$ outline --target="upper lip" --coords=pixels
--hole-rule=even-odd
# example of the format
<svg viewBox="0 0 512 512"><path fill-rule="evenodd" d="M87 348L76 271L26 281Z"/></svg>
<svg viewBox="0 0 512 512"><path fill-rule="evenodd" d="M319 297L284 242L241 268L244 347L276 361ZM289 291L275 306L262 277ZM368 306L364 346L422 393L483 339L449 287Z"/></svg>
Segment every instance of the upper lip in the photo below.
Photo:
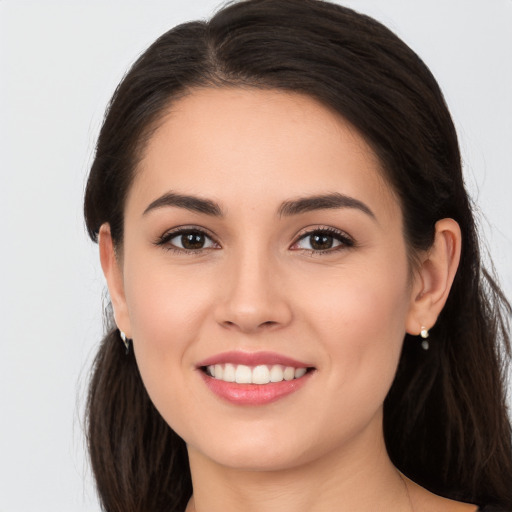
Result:
<svg viewBox="0 0 512 512"><path fill-rule="evenodd" d="M298 368L305 368L312 367L312 365L277 353L265 351L255 352L233 351L229 351L214 355L198 363L197 367L199 368L217 364L239 364L248 366L269 365L280 365Z"/></svg>

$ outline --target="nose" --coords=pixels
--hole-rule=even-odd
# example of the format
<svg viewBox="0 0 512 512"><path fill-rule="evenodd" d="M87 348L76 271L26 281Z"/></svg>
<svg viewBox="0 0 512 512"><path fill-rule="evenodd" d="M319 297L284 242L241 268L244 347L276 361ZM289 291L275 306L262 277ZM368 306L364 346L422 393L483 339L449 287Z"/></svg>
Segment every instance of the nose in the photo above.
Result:
<svg viewBox="0 0 512 512"><path fill-rule="evenodd" d="M216 321L225 328L246 333L254 333L282 328L289 324L292 319L292 311L287 296L282 276L279 270L279 263L267 255L251 253L226 264L229 268L222 280L222 289L218 295L219 299L215 312Z"/></svg>

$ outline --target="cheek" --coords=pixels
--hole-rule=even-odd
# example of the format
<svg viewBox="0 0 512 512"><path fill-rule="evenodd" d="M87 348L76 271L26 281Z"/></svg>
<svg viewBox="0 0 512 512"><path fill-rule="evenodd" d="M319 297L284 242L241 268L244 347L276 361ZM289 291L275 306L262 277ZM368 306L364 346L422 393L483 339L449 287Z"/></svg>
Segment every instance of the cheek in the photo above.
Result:
<svg viewBox="0 0 512 512"><path fill-rule="evenodd" d="M138 263L136 259L131 265L127 265L125 284L125 290L133 337L136 343L148 345L163 355L169 350L174 350L187 340L195 338L200 324L199 320L205 312L205 306L210 300L210 292L209 281L204 271L199 268L193 273L188 268L162 264L161 257L144 259L149 263Z"/></svg>
<svg viewBox="0 0 512 512"><path fill-rule="evenodd" d="M193 368L194 364L192 356L194 348L197 344L208 313L208 305L211 301L211 287L205 285L206 277L201 275L200 271L193 273L174 267L153 263L146 264L135 262L127 265L125 289L135 353L139 369L146 388L157 408L161 403L171 406L183 394L168 391L177 390L183 385L179 377L185 368Z"/></svg>
<svg viewBox="0 0 512 512"><path fill-rule="evenodd" d="M333 335L342 341L349 335L364 338L372 331L377 340L389 337L392 333L405 332L404 322L409 306L409 290L407 274L403 265L399 264L387 268L379 266L362 265L357 268L351 267L335 272L319 273L308 280L308 286L299 292L304 298L303 302L307 303L308 308L312 313L311 318L323 319L317 322L328 330L334 330Z"/></svg>
<svg viewBox="0 0 512 512"><path fill-rule="evenodd" d="M363 403L370 395L379 400L383 400L393 380L398 362L405 333L405 324L409 307L409 295L408 278L405 264L394 266L366 266L359 270L352 268L346 272L342 272L327 285L322 287L320 279L316 280L316 290L310 290L318 299L313 301L305 314L311 329L315 329L324 343L332 378L332 386L338 388L342 385L350 387L355 398L352 404Z"/></svg>

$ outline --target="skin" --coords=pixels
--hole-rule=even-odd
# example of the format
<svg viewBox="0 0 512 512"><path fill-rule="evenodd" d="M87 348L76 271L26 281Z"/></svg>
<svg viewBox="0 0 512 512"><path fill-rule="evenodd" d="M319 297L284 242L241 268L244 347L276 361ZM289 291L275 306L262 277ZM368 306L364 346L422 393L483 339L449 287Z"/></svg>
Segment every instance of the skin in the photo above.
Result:
<svg viewBox="0 0 512 512"><path fill-rule="evenodd" d="M460 229L451 218L437 222L435 243L427 253L417 255L419 264L412 270L404 238L400 205L382 173L379 162L362 137L341 118L308 97L290 93L225 88L196 90L173 105L148 143L126 202L124 246L114 251L108 225L101 226L100 254L119 328L132 340L138 365L149 395L164 419L187 443L195 492L187 510L201 512L245 510L288 511L475 511L475 506L453 502L428 493L398 473L386 453L382 429L382 404L394 377L405 332L418 335L422 325L432 327L446 300L460 254ZM248 352L271 351L302 361L315 368L303 387L273 403L256 406L241 406L224 401L207 389L197 363L216 354L233 350ZM370 212L357 207L325 208L288 215L279 214L284 202L335 192L363 203ZM173 205L148 206L170 192L214 201L223 215L212 215ZM180 225L202 230L208 235L203 250L180 251L181 236L161 238ZM331 239L334 247L324 252L313 250L308 232L326 228L338 230L344 237Z"/></svg>

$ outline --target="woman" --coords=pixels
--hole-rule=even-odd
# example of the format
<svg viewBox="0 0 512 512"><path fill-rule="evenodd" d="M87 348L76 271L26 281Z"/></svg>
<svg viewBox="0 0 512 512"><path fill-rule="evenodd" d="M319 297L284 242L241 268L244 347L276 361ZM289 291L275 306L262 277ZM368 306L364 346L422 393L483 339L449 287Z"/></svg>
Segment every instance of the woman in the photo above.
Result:
<svg viewBox="0 0 512 512"><path fill-rule="evenodd" d="M113 307L109 328L95 363L88 404L89 448L99 492L106 510L119 511L315 510L471 511L512 509L512 460L510 423L505 409L503 364L510 351L507 325L510 308L495 282L480 266L477 235L462 177L457 137L441 93L429 70L403 42L376 21L342 7L315 0L251 0L224 7L209 21L184 24L163 35L140 58L117 89L102 127L85 197L85 215L90 236L97 241Z"/></svg>

